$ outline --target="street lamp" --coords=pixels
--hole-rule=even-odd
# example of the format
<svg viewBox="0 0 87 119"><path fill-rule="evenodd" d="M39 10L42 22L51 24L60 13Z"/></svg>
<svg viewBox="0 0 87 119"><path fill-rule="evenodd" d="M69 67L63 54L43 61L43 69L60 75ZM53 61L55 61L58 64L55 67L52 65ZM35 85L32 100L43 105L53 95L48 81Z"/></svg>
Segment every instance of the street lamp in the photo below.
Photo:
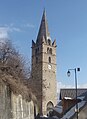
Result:
<svg viewBox="0 0 87 119"><path fill-rule="evenodd" d="M77 71L80 71L80 68L77 68L73 69L68 69L68 70L67 74L69 78L71 73L70 70L74 70L75 74L75 82L76 94L76 107L77 119L78 119L78 108L77 95Z"/></svg>

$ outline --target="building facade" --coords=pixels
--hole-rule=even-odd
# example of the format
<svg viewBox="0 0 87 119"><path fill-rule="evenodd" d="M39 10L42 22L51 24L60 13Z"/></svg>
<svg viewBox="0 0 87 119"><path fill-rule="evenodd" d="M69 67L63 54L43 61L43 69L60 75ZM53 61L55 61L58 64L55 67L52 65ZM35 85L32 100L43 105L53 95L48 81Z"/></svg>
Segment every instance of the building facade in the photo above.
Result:
<svg viewBox="0 0 87 119"><path fill-rule="evenodd" d="M46 18L46 14L45 10L44 10L40 26L38 34L36 41L35 43L32 39L32 75L33 85L35 86L37 94L38 104L40 114L46 115L45 114L49 113L50 108L56 105L57 103L57 96L56 79L56 40L55 40L52 42L48 28L48 24Z"/></svg>

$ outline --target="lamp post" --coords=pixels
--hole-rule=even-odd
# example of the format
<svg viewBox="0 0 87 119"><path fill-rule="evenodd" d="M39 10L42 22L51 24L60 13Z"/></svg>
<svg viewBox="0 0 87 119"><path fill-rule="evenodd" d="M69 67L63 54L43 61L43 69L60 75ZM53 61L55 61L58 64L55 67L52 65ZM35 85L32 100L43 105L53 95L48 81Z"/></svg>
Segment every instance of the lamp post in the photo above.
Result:
<svg viewBox="0 0 87 119"><path fill-rule="evenodd" d="M76 95L76 113L77 119L78 119L78 107L77 94L77 71L80 71L80 68L76 68L74 69L68 69L68 70L67 74L69 78L70 74L70 70L74 70L75 74L75 83Z"/></svg>

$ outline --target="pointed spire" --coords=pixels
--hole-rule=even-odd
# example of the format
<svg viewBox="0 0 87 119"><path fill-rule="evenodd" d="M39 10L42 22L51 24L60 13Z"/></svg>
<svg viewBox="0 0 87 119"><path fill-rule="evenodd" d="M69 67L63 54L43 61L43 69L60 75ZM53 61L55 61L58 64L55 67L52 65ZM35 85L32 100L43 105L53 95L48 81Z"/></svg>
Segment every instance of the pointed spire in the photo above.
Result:
<svg viewBox="0 0 87 119"><path fill-rule="evenodd" d="M36 40L37 43L41 43L44 36L45 39L46 44L47 43L47 39L50 35L48 29L48 24L46 18L46 13L45 9L44 9L42 18L39 30L37 38L37 42Z"/></svg>

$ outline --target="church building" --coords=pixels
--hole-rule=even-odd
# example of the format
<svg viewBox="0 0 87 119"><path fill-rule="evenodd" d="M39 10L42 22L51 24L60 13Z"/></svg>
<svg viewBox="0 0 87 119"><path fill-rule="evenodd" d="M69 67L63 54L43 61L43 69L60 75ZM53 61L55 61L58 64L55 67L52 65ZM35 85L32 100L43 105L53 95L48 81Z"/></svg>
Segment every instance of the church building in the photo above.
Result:
<svg viewBox="0 0 87 119"><path fill-rule="evenodd" d="M38 34L36 41L33 41L32 39L32 77L33 85L35 86L36 90L36 95L37 93L36 97L37 95L38 105L39 113L43 115L47 115L53 106L54 107L57 103L57 90L56 73L56 40L55 40L52 42L48 28L48 22L47 24L46 13L44 9L41 22Z"/></svg>

